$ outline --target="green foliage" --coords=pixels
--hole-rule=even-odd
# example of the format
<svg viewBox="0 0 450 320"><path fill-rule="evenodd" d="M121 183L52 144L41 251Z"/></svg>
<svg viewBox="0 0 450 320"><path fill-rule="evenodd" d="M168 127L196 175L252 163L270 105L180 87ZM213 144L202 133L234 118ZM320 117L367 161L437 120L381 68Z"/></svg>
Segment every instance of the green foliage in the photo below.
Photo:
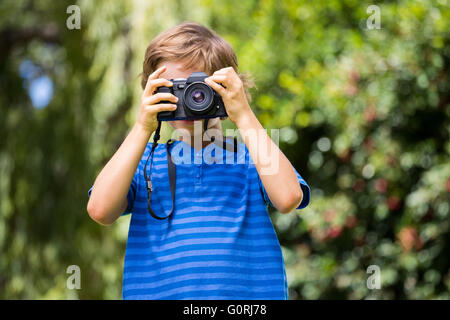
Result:
<svg viewBox="0 0 450 320"><path fill-rule="evenodd" d="M345 0L179 1L78 1L81 11L81 30L68 30L66 25L68 1L21 1L0 3L0 194L0 298L57 299L120 298L123 260L129 217L120 218L113 226L105 228L94 223L86 214L87 192L96 175L120 144L135 118L141 93L139 76L146 46L157 33L179 22L193 20L211 27L231 43L237 53L241 70L251 72L258 88L252 91L252 107L265 128L280 128L281 148L312 187L312 202L307 209L286 215L271 212L284 253L291 299L341 298L346 299L450 299L450 138L450 24L449 0L378 2L381 12L381 29L368 30L366 26L368 1ZM27 83L18 70L25 59L31 61L53 80L54 92L50 105L42 109L34 108L28 96ZM66 268L73 263L81 267L82 290L66 289ZM366 287L368 265L378 265L381 270L381 290L371 290Z"/></svg>

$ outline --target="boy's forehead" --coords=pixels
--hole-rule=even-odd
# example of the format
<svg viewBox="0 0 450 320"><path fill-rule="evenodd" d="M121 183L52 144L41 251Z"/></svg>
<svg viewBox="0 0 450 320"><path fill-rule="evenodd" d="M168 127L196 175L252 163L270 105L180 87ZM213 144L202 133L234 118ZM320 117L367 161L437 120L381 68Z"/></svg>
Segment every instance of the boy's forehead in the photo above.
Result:
<svg viewBox="0 0 450 320"><path fill-rule="evenodd" d="M160 77L163 78L168 79L187 78L194 72L199 72L204 70L199 70L192 68L186 68L185 64L182 62L169 61L165 61L156 67L158 68L162 66L166 66L166 69L164 73L162 73Z"/></svg>

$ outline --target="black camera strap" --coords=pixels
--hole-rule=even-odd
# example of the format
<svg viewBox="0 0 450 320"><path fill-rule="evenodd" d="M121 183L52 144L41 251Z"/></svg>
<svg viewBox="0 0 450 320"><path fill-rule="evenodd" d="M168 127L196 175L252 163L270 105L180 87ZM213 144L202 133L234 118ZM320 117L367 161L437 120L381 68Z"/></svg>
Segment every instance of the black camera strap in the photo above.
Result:
<svg viewBox="0 0 450 320"><path fill-rule="evenodd" d="M147 204L148 210L151 216L156 219L161 220L167 219L173 213L175 205L175 198L176 176L176 168L171 155L170 151L170 147L174 141L170 139L166 144L166 149L168 164L168 169L170 188L172 199L172 207L170 212L166 217L161 217L155 214L151 207L151 198L153 190L151 179L151 172L153 160L153 154L158 144L158 141L160 137L161 121L158 122L158 127L155 132L152 148L150 152L144 167L144 177L146 181L147 195ZM148 177L146 169L148 161L151 158L149 173Z"/></svg>
<svg viewBox="0 0 450 320"><path fill-rule="evenodd" d="M171 210L169 214L163 217L161 217L155 214L151 207L151 198L153 190L153 186L151 180L151 172L153 161L153 155L158 143L159 138L160 140L161 121L158 121L158 126L155 132L153 140L153 144L150 152L147 158L144 168L144 177L146 181L147 195L147 205L149 214L154 218L159 220L163 220L169 218L173 214L175 206L175 199L176 177L176 167L171 155L170 151L170 147L173 143L175 141L170 138L166 144L166 151L168 163L168 169L170 188L172 199L172 206ZM235 136L232 147L225 139L222 140L223 146L222 144L223 149L237 153L237 140ZM150 164L149 173L147 176L147 164L150 158ZM212 142L219 145L220 140L212 139ZM205 122L205 128L207 128L207 119Z"/></svg>

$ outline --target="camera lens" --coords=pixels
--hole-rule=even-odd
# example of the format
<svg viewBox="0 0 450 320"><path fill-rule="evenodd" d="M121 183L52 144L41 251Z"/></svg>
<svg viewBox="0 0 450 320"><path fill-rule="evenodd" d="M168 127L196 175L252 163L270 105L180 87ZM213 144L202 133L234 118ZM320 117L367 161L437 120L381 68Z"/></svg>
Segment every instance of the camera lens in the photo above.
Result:
<svg viewBox="0 0 450 320"><path fill-rule="evenodd" d="M213 105L214 95L213 89L203 82L193 82L187 86L184 92L184 102L186 107L193 113L197 115L202 115L207 114Z"/></svg>
<svg viewBox="0 0 450 320"><path fill-rule="evenodd" d="M196 102L197 103L202 103L204 101L205 95L201 90L195 90L192 94L192 100Z"/></svg>

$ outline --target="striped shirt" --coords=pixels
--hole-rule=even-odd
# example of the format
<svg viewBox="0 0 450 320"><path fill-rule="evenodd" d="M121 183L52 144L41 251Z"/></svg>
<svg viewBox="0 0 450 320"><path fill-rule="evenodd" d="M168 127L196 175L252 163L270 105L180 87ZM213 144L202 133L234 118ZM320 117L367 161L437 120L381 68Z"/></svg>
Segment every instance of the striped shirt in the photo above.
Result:
<svg viewBox="0 0 450 320"><path fill-rule="evenodd" d="M144 176L144 166L153 143L148 144L137 168L128 193L128 207L125 213L132 213L125 256L123 280L123 299L289 299L285 268L281 249L268 212L269 199L244 143L239 144L237 153L225 150L212 143L199 151L182 141L176 141L169 148L176 165L175 211L167 220L156 220L147 211L147 193ZM166 216L171 210L172 206L165 144L159 144L155 150L151 176L153 187L151 207L158 216ZM308 185L296 171L304 196L298 209L305 207L309 203L310 193Z"/></svg>

